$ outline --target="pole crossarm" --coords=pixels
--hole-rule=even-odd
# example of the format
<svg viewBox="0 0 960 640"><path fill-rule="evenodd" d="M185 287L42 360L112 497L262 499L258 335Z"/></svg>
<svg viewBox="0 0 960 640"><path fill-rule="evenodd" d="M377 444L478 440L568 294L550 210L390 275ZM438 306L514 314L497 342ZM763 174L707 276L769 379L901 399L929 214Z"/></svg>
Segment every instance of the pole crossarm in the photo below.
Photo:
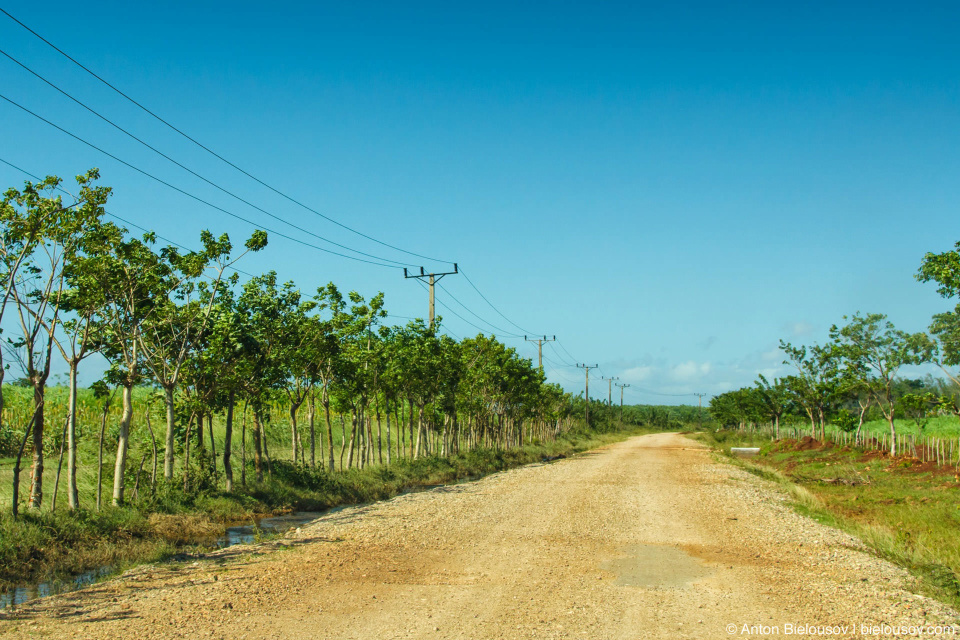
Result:
<svg viewBox="0 0 960 640"><path fill-rule="evenodd" d="M698 396L698 428L702 428L702 398L709 394L703 393L693 393L692 395Z"/></svg>
<svg viewBox="0 0 960 640"><path fill-rule="evenodd" d="M429 326L433 328L435 313L435 284L446 275L454 275L459 273L457 263L454 263L454 270L451 272L442 272L426 273L424 268L420 267L420 274L409 274L408 269L404 267L404 278L409 279L413 278L422 280L426 279L429 285Z"/></svg>
<svg viewBox="0 0 960 640"><path fill-rule="evenodd" d="M615 380L619 380L619 377L610 377L602 376L602 380L603 379L608 381L608 406L612 406L612 386Z"/></svg>
<svg viewBox="0 0 960 640"><path fill-rule="evenodd" d="M584 363L577 363L576 366L585 370L585 421L589 427L589 406L590 402L589 393L589 370L600 367L596 364L591 366Z"/></svg>
<svg viewBox="0 0 960 640"><path fill-rule="evenodd" d="M543 370L542 357L542 345L549 342L556 341L556 337L554 334L549 340L545 334L542 338L531 338L525 335L524 336L525 341L534 342L538 343L538 361L539 367L541 371Z"/></svg>
<svg viewBox="0 0 960 640"><path fill-rule="evenodd" d="M623 422L623 406L624 398L623 400L624 389L632 386L628 383L613 383L620 388L621 395L620 402L620 419L621 425Z"/></svg>

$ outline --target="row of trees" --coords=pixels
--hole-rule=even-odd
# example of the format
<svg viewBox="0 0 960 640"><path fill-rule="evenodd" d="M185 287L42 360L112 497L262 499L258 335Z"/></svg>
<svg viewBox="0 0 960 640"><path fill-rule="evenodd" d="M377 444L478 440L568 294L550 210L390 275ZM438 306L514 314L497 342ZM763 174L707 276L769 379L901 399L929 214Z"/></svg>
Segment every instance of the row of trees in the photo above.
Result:
<svg viewBox="0 0 960 640"><path fill-rule="evenodd" d="M919 423L932 411L960 416L960 375L953 368L960 364L960 307L959 303L954 310L935 315L928 332L909 333L898 329L882 314L855 315L844 318L846 325L830 327L828 343L822 345L796 346L782 340L779 346L796 373L770 381L761 375L754 385L715 396L710 403L711 414L721 425L742 427L749 423L773 423L776 438L784 416L806 416L814 436L819 429L822 437L828 421L860 437L865 418L872 412L878 412L889 424L891 453L896 451L896 417L914 418ZM939 295L948 298L960 298L960 245L958 241L954 250L938 254L928 253L923 259L916 278L922 282L936 282ZM949 381L918 388L900 379L899 374L904 366L936 363Z"/></svg>
<svg viewBox="0 0 960 640"><path fill-rule="evenodd" d="M483 335L457 342L418 320L401 327L386 326L383 294L367 300L353 291L346 297L331 283L306 296L291 283L280 283L273 272L242 282L230 268L245 254L263 250L268 240L263 231L253 233L237 256L228 235L201 234L202 250L185 252L172 247L155 248L156 236L130 237L126 230L104 219L110 188L97 185L97 170L78 177L79 193L69 205L55 194L62 182L54 177L5 192L0 208L0 280L5 286L0 312L5 348L0 357L0 383L12 358L33 390L33 414L23 428L14 466L14 515L17 509L22 455L33 445L29 506L40 509L43 499L46 388L54 357L62 357L69 369L69 407L65 424L68 502L72 510L80 505L77 483L77 400L79 367L88 356L99 352L110 365L96 389L105 396L110 386L119 389L122 403L114 471L113 504L124 503L135 386L152 385L161 390L167 414L163 444L163 480L173 481L176 457L182 455L185 480L188 474L191 439L202 444L204 421L212 432L213 414L224 416L226 430L222 454L227 491L233 490L232 441L235 409L241 405L253 418L254 466L260 480L268 451L263 424L279 402L288 410L292 463L337 470L331 403L350 416L349 437L343 420L339 468L391 462L391 456L455 452L462 444L506 447L557 436L570 412L571 400L558 386L545 384L543 373L512 349ZM158 475L159 444L149 423L155 481ZM391 418L403 441L391 443ZM319 404L323 428L316 428ZM3 408L3 389L0 385L0 416Z"/></svg>

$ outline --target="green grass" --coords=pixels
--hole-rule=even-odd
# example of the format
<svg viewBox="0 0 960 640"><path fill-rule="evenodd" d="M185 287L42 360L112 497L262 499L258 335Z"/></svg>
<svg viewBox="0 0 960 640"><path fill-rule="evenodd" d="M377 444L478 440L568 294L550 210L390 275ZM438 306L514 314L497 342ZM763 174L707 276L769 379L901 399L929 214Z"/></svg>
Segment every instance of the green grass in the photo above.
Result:
<svg viewBox="0 0 960 640"><path fill-rule="evenodd" d="M760 446L759 457L744 460L731 458L748 471L778 483L787 489L799 511L855 535L879 556L894 562L923 578L928 593L956 607L960 604L960 479L952 468L939 468L905 456L895 458L877 451L863 451L806 441L785 440L778 442L746 432L722 431L705 433L695 436L727 454L731 446Z"/></svg>

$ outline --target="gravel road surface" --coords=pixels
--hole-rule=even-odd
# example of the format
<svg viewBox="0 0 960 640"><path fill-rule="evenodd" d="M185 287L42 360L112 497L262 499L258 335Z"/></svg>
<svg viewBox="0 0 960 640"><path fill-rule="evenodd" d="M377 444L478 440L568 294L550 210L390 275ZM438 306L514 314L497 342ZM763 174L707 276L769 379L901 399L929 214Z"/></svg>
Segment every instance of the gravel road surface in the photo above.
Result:
<svg viewBox="0 0 960 640"><path fill-rule="evenodd" d="M677 434L654 434L634 438L568 459L515 469L474 482L405 495L386 502L334 512L279 540L223 550L191 563L142 567L109 582L0 614L0 638L40 637L89 639L241 638L464 638L602 639L788 637L894 637L894 631L922 631L925 637L960 637L958 613L931 599L916 595L916 582L902 570L867 553L854 538L793 513L778 487L722 462L698 444ZM936 625L956 625L956 634L937 630Z"/></svg>

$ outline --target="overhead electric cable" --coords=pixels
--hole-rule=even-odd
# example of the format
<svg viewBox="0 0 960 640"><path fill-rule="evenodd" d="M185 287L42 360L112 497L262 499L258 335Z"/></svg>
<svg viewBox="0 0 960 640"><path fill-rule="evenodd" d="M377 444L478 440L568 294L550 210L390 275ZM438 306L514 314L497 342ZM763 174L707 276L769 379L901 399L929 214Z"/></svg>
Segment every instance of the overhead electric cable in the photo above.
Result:
<svg viewBox="0 0 960 640"><path fill-rule="evenodd" d="M484 295L463 270L461 266L459 270L460 272L471 286L490 307L508 322L526 334L535 335L538 333L525 329L518 325L505 315L495 306Z"/></svg>
<svg viewBox="0 0 960 640"><path fill-rule="evenodd" d="M378 244L406 254L437 262L453 262L451 261L432 257L413 252L382 241L336 220L318 211L272 186L248 172L190 136L137 101L78 61L5 10L0 8L2 13L76 65L124 98L160 122L186 139L254 181L287 200L316 215L338 226Z"/></svg>
<svg viewBox="0 0 960 640"><path fill-rule="evenodd" d="M212 203L186 191L144 170L139 168L65 129L0 93L0 98L14 106L57 129L63 133L109 157L135 171L194 200L246 223L297 243L330 254L360 262L388 268L399 268L394 265L369 260L337 252L268 228Z"/></svg>
<svg viewBox="0 0 960 640"><path fill-rule="evenodd" d="M569 357L576 362L576 361L579 361L574 357L572 355L564 346L563 343L558 340L556 342L557 344L567 355Z"/></svg>
<svg viewBox="0 0 960 640"><path fill-rule="evenodd" d="M138 229L146 233L155 233L157 237L164 241L185 251L195 251L173 240L156 233L156 232L126 219L104 208L104 213L109 216L125 224ZM39 182L44 179L0 157L0 162L30 177ZM229 266L230 269L236 272L252 278L256 276L233 266ZM69 191L57 185L56 189L72 197L76 197Z"/></svg>
<svg viewBox="0 0 960 640"><path fill-rule="evenodd" d="M438 297L437 303L441 305L451 313L469 325L479 330L481 333L485 334L492 333L487 330L479 326L468 320L462 316L452 309L441 300Z"/></svg>
<svg viewBox="0 0 960 640"><path fill-rule="evenodd" d="M442 285L438 283L436 286L443 290L446 294L465 310L482 322L488 325L500 333L500 335L515 337L521 337L521 335L508 331L497 326L480 316L465 305Z"/></svg>
<svg viewBox="0 0 960 640"><path fill-rule="evenodd" d="M551 373L557 376L567 382L573 384L579 385L581 381L570 378L563 374L560 370L554 369L549 369L549 373Z"/></svg>
<svg viewBox="0 0 960 640"><path fill-rule="evenodd" d="M555 361L544 355L542 359L550 363L555 367L575 368L575 365L562 364Z"/></svg>
<svg viewBox="0 0 960 640"><path fill-rule="evenodd" d="M1 54L78 105L138 143L216 189L270 217L301 232L338 247L367 257L401 266L416 266L412 263L398 261L361 251L329 239L296 224L292 223L236 194L214 182L173 158L122 127L28 67L5 51L0 49Z"/></svg>
<svg viewBox="0 0 960 640"><path fill-rule="evenodd" d="M557 340L552 340L547 343L549 347L561 362L563 362L563 366L574 367L575 363L565 361L567 360L560 354L560 352L551 344Z"/></svg>
<svg viewBox="0 0 960 640"><path fill-rule="evenodd" d="M688 393L674 394L658 392L645 389L633 386L630 387L634 390L634 392L644 393L650 395L655 395L667 397L684 397L695 396L696 394L692 393Z"/></svg>

